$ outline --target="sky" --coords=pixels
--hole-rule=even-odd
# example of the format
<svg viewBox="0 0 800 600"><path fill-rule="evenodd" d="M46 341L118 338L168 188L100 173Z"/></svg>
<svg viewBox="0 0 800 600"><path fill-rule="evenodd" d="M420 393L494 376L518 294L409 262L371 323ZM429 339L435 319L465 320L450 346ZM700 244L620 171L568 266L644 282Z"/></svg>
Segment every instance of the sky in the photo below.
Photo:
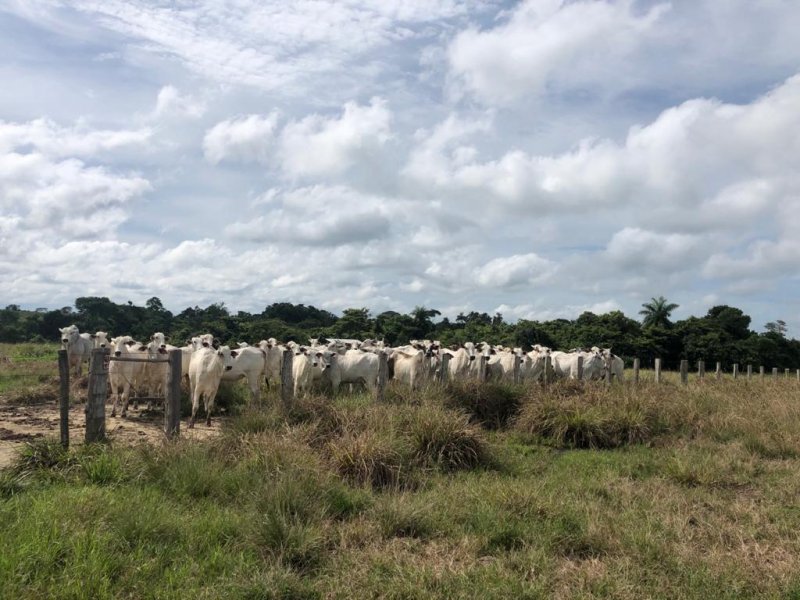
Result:
<svg viewBox="0 0 800 600"><path fill-rule="evenodd" d="M784 318L792 336L800 335L800 49L800 4L795 0L496 0L147 0L3 0L0 14L0 304L55 308L91 294L139 304L156 295L172 310L223 301L230 309L258 312L272 302L307 303L336 312L348 307L407 312L417 305L432 307L451 317L463 311L501 312L506 319L548 319L619 310L635 317L642 303L659 294L680 305L672 318L703 314L716 303L737 306L753 317L753 328Z"/></svg>

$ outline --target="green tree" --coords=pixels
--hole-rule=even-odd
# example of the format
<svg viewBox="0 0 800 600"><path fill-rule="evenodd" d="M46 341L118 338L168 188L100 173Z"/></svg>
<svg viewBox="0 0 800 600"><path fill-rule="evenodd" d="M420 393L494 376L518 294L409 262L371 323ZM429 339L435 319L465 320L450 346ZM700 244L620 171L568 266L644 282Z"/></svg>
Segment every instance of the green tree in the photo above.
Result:
<svg viewBox="0 0 800 600"><path fill-rule="evenodd" d="M669 303L665 297L660 296L657 298L653 297L650 302L642 303L643 309L638 312L644 317L642 323L644 327L649 327L658 326L666 328L671 325L669 318L672 312L680 306L674 303Z"/></svg>

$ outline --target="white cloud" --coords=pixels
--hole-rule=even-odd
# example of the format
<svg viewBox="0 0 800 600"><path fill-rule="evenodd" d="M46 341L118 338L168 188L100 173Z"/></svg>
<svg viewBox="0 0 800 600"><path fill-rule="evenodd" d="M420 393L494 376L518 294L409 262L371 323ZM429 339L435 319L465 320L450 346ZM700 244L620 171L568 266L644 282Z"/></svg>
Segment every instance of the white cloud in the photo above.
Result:
<svg viewBox="0 0 800 600"><path fill-rule="evenodd" d="M668 271L683 270L690 269L697 266L691 262L703 255L707 241L698 236L683 234L661 234L637 228L626 227L613 235L607 247L606 253L609 258L622 268L639 267L662 269Z"/></svg>
<svg viewBox="0 0 800 600"><path fill-rule="evenodd" d="M226 120L218 123L206 132L203 141L203 149L206 160L213 164L226 160L238 160L246 162L259 162L264 163L268 161L274 140L274 135L278 119L277 111L266 116L252 115Z"/></svg>
<svg viewBox="0 0 800 600"><path fill-rule="evenodd" d="M162 86L157 96L156 106L153 112L153 117L158 118L172 114L194 118L199 118L205 113L206 105L203 101L198 100L188 95L181 94L175 86L172 85Z"/></svg>
<svg viewBox="0 0 800 600"><path fill-rule="evenodd" d="M632 0L613 2L594 0L567 2L563 0L524 0L512 10L507 21L485 32L472 28L460 33L450 45L448 55L452 73L463 80L464 85L481 99L492 104L504 104L529 94L538 95L554 80L577 80L578 84L602 79L604 71L598 67L619 61L620 63L636 49L640 40L653 26L669 5L660 3L638 17Z"/></svg>
<svg viewBox="0 0 800 600"><path fill-rule="evenodd" d="M352 166L359 157L380 149L391 137L391 113L384 99L373 97L368 105L364 106L351 102L346 103L341 117L326 118L317 114L310 115L300 120L288 123L281 133L281 158L284 171L293 176L321 176L338 174Z"/></svg>
<svg viewBox="0 0 800 600"><path fill-rule="evenodd" d="M543 282L555 272L555 265L550 261L542 258L534 253L494 258L476 270L475 279L478 285L489 287L504 287L524 286Z"/></svg>
<svg viewBox="0 0 800 600"><path fill-rule="evenodd" d="M153 133L151 129L145 128L134 130L113 130L93 129L86 121L79 120L77 124L71 127L64 127L47 118L38 118L31 121L20 123L0 121L0 152L8 152L17 149L23 152L31 148L45 155L53 157L92 157L102 152L108 152L131 146L142 146L151 139Z"/></svg>

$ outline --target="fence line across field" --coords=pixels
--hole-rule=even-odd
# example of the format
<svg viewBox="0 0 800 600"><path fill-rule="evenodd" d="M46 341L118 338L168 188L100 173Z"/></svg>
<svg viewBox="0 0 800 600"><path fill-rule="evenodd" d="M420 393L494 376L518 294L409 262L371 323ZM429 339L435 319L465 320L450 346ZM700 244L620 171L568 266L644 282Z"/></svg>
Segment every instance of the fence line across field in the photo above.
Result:
<svg viewBox="0 0 800 600"><path fill-rule="evenodd" d="M92 349L87 390L85 441L89 443L106 440L105 405L108 399L109 366L112 361L163 364L167 364L169 368L166 390L163 431L168 439L180 435L181 375L182 353L180 349L169 350L167 358L133 358L110 356L110 348ZM59 404L61 445L69 447L70 372L67 350L59 350L58 361L60 383ZM283 352L281 375L281 402L285 411L291 410L294 399L294 382L292 369L294 352L288 349ZM388 384L388 364L386 352L380 351L379 355L379 368L375 399L380 402L384 401L386 388ZM450 380L449 371L450 355L444 354L441 358L439 377L431 367L429 372L431 380L444 385ZM541 381L545 389L551 382L552 359L548 354L544 359L544 368ZM478 380L486 382L488 374L488 358L482 354L478 359ZM687 386L689 382L689 360L682 359L678 371L681 385ZM654 358L654 383L659 384L663 382L662 359ZM640 358L634 358L632 383L637 386L640 382ZM513 381L516 385L523 380L519 361L514 361ZM576 378L583 382L584 368L584 357L578 356ZM705 361L700 360L697 364L697 381L705 381ZM716 361L715 380L720 381L724 373L721 362ZM739 363L732 363L731 375L734 381L740 376ZM603 380L607 386L611 383L611 369L606 369ZM753 364L748 364L746 368L747 379L751 380L753 373ZM773 366L771 379L776 382L779 378L779 369ZM759 380L765 380L765 366L759 366ZM791 369L784 368L784 379L790 379ZM800 383L800 369L796 369L796 379Z"/></svg>

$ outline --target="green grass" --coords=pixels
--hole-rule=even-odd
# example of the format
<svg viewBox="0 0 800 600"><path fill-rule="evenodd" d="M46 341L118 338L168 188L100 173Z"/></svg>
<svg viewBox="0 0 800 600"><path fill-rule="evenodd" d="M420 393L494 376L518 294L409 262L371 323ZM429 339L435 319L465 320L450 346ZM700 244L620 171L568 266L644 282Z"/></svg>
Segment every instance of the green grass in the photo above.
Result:
<svg viewBox="0 0 800 600"><path fill-rule="evenodd" d="M91 446L63 451L54 441L38 440L26 447L13 467L0 472L0 591L12 598L148 597L169 598L476 598L705 598L796 597L800 588L800 508L800 387L794 382L721 381L694 385L588 386L557 384L547 390L501 385L474 391L468 386L395 392L378 406L367 395L300 398L286 415L273 392L260 407L247 407L233 397L231 418L218 438L199 443L183 440L154 447Z"/></svg>

